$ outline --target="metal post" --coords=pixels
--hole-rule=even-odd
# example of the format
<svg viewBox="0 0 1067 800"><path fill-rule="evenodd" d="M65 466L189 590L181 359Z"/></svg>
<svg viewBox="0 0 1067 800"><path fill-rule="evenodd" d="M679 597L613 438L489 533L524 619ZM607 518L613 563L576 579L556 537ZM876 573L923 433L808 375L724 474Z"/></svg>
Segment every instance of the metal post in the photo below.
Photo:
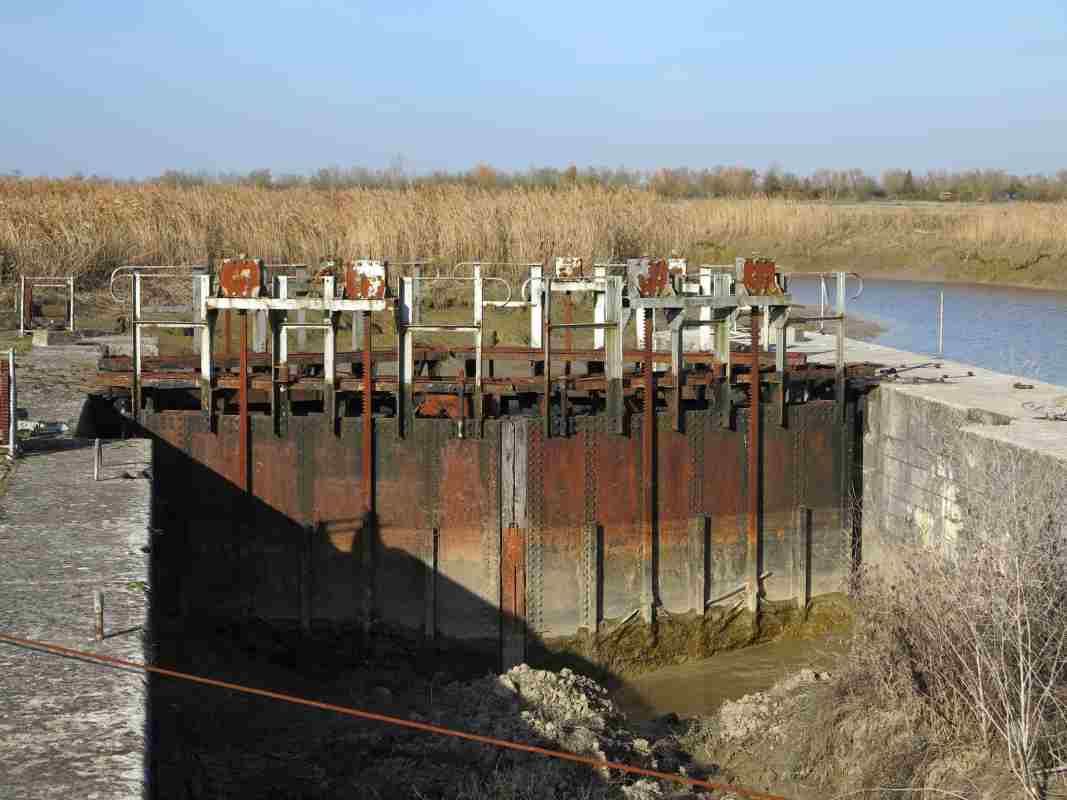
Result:
<svg viewBox="0 0 1067 800"><path fill-rule="evenodd" d="M595 292L594 322L599 323L604 323L606 318L605 313L607 302L607 293L605 287ZM593 333L594 339L594 349L605 349L605 330L600 328L596 328ZM594 271L594 275L595 279L606 279L607 275L607 269L603 267L597 267Z"/></svg>
<svg viewBox="0 0 1067 800"><path fill-rule="evenodd" d="M706 296L717 294L714 284L714 276L709 268L701 268L699 278L700 294ZM704 325L699 328L700 349L704 351L711 350L714 346L713 341L715 333L710 325ZM699 308L699 320L703 322L711 322L713 309L706 305Z"/></svg>
<svg viewBox="0 0 1067 800"><path fill-rule="evenodd" d="M939 357L943 357L944 351L943 345L944 343L944 291L940 289L939 294L938 319L938 348L937 353Z"/></svg>
<svg viewBox="0 0 1067 800"><path fill-rule="evenodd" d="M337 415L336 398L336 369L335 365L336 355L336 336L337 314L328 306L324 314L324 321L327 325L324 330L324 364L323 368L324 384L324 409L330 430L335 432ZM326 276L324 280L323 296L331 304L335 296L334 291L334 280L333 276Z"/></svg>
<svg viewBox="0 0 1067 800"><path fill-rule="evenodd" d="M406 434L410 419L415 415L412 408L414 369L412 331L410 330L414 280L410 277L403 277L400 282L400 296L396 304L396 316L398 359L397 373L398 377L397 392L395 397L398 436L402 437Z"/></svg>
<svg viewBox="0 0 1067 800"><path fill-rule="evenodd" d="M141 309L141 275L135 272L133 276L133 349L132 412L134 421L140 421L141 395L141 368L142 346Z"/></svg>
<svg viewBox="0 0 1067 800"><path fill-rule="evenodd" d="M480 266L475 265L473 269L474 306L475 344L475 371L474 424L476 437L481 437L484 417L484 398L482 381L483 367L483 283Z"/></svg>
<svg viewBox="0 0 1067 800"><path fill-rule="evenodd" d="M820 309L818 327L819 333L825 333L825 323L824 319L826 315L826 307L828 303L828 295L826 285L826 280L825 275L819 275L820 293Z"/></svg>
<svg viewBox="0 0 1067 800"><path fill-rule="evenodd" d="M69 331L73 332L75 329L75 298L74 277L72 276L68 278L69 295Z"/></svg>
<svg viewBox="0 0 1067 800"><path fill-rule="evenodd" d="M848 272L836 272L836 315L838 316L836 345L835 350L835 401L838 406L838 419L843 418L845 403L845 338L846 334L845 303L845 289Z"/></svg>
<svg viewBox="0 0 1067 800"><path fill-rule="evenodd" d="M608 329L605 341L605 370L607 381L607 414L611 420L612 432L616 434L623 434L623 381L626 319L622 299L622 277L614 276L606 280L606 298L605 321L616 324Z"/></svg>
<svg viewBox="0 0 1067 800"><path fill-rule="evenodd" d="M102 641L104 637L104 611L103 596L100 590L94 591L94 632L96 641Z"/></svg>
<svg viewBox="0 0 1067 800"><path fill-rule="evenodd" d="M197 349L200 355L201 411L209 416L213 415L213 339L216 311L208 311L206 301L210 294L211 275L202 275L194 278L196 289L194 293L195 305L195 318L204 324L193 337L199 337Z"/></svg>
<svg viewBox="0 0 1067 800"><path fill-rule="evenodd" d="M750 393L748 459L748 495L749 505L747 539L748 609L754 613L758 613L760 588L759 541L759 524L761 495L760 400L760 313L758 307L752 306L750 321L752 364L750 370Z"/></svg>
<svg viewBox="0 0 1067 800"><path fill-rule="evenodd" d="M102 453L101 440L97 437L94 442L93 480L97 483L100 479L100 475L102 464Z"/></svg>
<svg viewBox="0 0 1067 800"><path fill-rule="evenodd" d="M529 289L531 301L531 317L530 338L531 348L538 349L542 348L543 324L543 293L544 285L541 266L530 266L530 272Z"/></svg>
<svg viewBox="0 0 1067 800"><path fill-rule="evenodd" d="M543 434L546 439L552 437L551 416L551 278L546 278L540 281L542 287L542 313L543 329L542 340L544 351L543 378Z"/></svg>
<svg viewBox="0 0 1067 800"><path fill-rule="evenodd" d="M307 348L307 329L302 327L297 329L297 352L306 352ZM306 323L306 309L299 309L296 314L296 319L298 323Z"/></svg>
<svg viewBox="0 0 1067 800"><path fill-rule="evenodd" d="M259 353L266 352L267 348L267 333L268 311L254 312L254 326L253 351Z"/></svg>
<svg viewBox="0 0 1067 800"><path fill-rule="evenodd" d="M20 311L20 328L19 332L22 337L26 332L26 281L25 276L20 276L20 290L18 303Z"/></svg>

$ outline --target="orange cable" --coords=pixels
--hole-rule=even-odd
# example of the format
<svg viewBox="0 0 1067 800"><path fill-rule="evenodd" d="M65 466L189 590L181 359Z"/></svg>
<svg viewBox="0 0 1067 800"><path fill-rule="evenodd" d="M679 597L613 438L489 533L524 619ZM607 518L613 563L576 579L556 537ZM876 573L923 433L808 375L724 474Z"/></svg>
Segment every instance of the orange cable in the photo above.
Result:
<svg viewBox="0 0 1067 800"><path fill-rule="evenodd" d="M0 634L0 642L53 654L122 668L139 670L164 676L342 714L348 716L387 723L415 730L458 738L507 749L532 753L600 768L616 769L625 772L710 790L731 792L753 800L786 800L786 798L730 785L701 780L578 755L452 729L444 727L256 688L94 653L76 650L59 645Z"/></svg>

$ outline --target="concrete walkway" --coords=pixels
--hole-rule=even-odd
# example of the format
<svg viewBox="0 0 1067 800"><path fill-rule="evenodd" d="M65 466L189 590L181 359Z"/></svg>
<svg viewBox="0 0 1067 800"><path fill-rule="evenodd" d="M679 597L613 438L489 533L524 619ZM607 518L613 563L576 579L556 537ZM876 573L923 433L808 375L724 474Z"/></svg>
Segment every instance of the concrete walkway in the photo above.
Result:
<svg viewBox="0 0 1067 800"><path fill-rule="evenodd" d="M65 439L52 441L51 449L27 452L17 463L0 506L0 631L17 637L36 639L143 662L142 627L146 614L145 592L150 481L142 474L149 467L150 443L143 440L113 443L104 447L105 467L101 482L92 482L93 449L87 444ZM144 676L20 649L0 642L0 798L60 798L66 796L87 800L141 797L144 780L145 684ZM73 416L69 393L36 407L29 403L30 415L69 421ZM96 589L104 592L106 638L94 642L93 597ZM43 398L47 393L37 386L32 394Z"/></svg>
<svg viewBox="0 0 1067 800"><path fill-rule="evenodd" d="M868 342L846 339L845 357L847 363L872 362L897 369L899 374L884 381L878 391L884 394L892 393L952 408L965 414L976 424L964 430L980 431L982 436L1067 461L1067 422L1045 419L1041 407L1067 412L1067 387L1042 382L931 356L903 351ZM806 333L808 340L790 346L790 351L807 353L810 361L818 363L833 363L835 358L835 336Z"/></svg>

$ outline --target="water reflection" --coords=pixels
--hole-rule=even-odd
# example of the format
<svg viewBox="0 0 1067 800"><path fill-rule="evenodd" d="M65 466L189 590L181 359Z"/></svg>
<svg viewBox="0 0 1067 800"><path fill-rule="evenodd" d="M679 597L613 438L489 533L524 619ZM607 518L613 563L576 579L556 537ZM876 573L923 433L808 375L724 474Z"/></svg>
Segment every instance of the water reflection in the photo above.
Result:
<svg viewBox="0 0 1067 800"><path fill-rule="evenodd" d="M1067 292L981 285L865 279L863 292L859 299L849 302L848 312L881 324L886 330L873 340L880 344L919 353L936 353L938 291L945 289L945 358L978 366L1067 386ZM791 290L801 304L819 306L819 281L793 275ZM833 282L827 287L833 298Z"/></svg>

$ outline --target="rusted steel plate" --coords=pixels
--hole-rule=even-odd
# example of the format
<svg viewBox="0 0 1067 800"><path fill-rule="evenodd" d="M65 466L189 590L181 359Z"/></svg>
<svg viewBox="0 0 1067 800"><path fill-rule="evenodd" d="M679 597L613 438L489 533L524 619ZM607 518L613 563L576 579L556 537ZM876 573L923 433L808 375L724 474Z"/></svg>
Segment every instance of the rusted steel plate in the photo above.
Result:
<svg viewBox="0 0 1067 800"><path fill-rule="evenodd" d="M227 259L222 261L219 272L219 280L222 296L228 298L255 298L260 297L264 290L265 270L262 259Z"/></svg>
<svg viewBox="0 0 1067 800"><path fill-rule="evenodd" d="M386 262L373 260L358 260L345 265L345 298L350 299L385 299L388 282L387 267Z"/></svg>
<svg viewBox="0 0 1067 800"><path fill-rule="evenodd" d="M669 296L674 294L670 270L665 259L630 259L627 270L630 278L631 285L635 287L641 297L650 298Z"/></svg>
<svg viewBox="0 0 1067 800"><path fill-rule="evenodd" d="M440 509L438 607L439 629L442 635L460 638L497 638L499 627L497 586L487 585L487 565L483 545L484 521L492 515L498 500L490 496L490 486L487 476L489 458L485 448L496 445L485 440L452 440L446 441L441 453L441 469L438 500Z"/></svg>
<svg viewBox="0 0 1067 800"><path fill-rule="evenodd" d="M762 572L772 572L773 576L763 581L765 596L770 600L780 600L792 596L792 542L796 518L799 461L798 438L795 423L797 407L790 408L789 426L784 428L774 422L775 413L771 407L765 407L763 423L764 446L762 522Z"/></svg>
<svg viewBox="0 0 1067 800"><path fill-rule="evenodd" d="M390 625L402 625L416 631L423 627L431 598L427 596L433 567L432 553L427 555L427 545L431 545L435 521L434 474L437 454L447 437L449 422L421 421L412 428L408 440L397 440L394 430L388 428L385 420L376 420L374 428L374 499L380 542L376 565L379 619ZM344 445L352 447L353 469L362 470L362 419L342 420ZM351 487L355 494L361 495L357 484Z"/></svg>
<svg viewBox="0 0 1067 800"><path fill-rule="evenodd" d="M781 294L783 289L778 285L776 265L773 261L758 259L754 260L750 259L744 262L743 271L743 283L749 294L762 296L767 295Z"/></svg>
<svg viewBox="0 0 1067 800"><path fill-rule="evenodd" d="M598 516L603 529L604 597L604 618L616 618L627 615L636 608L640 597L641 554L641 505L640 476L641 440L637 436L621 437L601 432L597 434L596 462L598 475L596 484Z"/></svg>
<svg viewBox="0 0 1067 800"><path fill-rule="evenodd" d="M661 414L658 420L656 477L658 568L657 578L659 599L668 610L682 612L688 610L689 600L687 593L688 562L689 483L692 478L688 437L684 433L672 431L667 416Z"/></svg>
<svg viewBox="0 0 1067 800"><path fill-rule="evenodd" d="M461 396L450 394L429 394L423 396L416 409L417 416L427 418L468 419L473 416L472 398L468 395Z"/></svg>
<svg viewBox="0 0 1067 800"><path fill-rule="evenodd" d="M542 577L543 595L541 599L542 621L545 632L554 635L570 634L577 629L580 592L578 568L581 550L581 530L585 515L585 451L582 436L567 438L556 437L543 441L543 475Z"/></svg>

